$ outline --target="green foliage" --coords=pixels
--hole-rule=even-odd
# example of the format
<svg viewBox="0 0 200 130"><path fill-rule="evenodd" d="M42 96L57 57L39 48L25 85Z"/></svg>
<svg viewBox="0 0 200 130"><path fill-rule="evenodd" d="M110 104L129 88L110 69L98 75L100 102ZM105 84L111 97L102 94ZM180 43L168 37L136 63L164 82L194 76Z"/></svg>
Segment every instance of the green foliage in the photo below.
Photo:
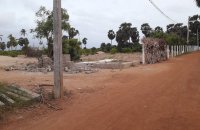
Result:
<svg viewBox="0 0 200 130"><path fill-rule="evenodd" d="M81 51L80 45L82 44L77 40L79 39L64 39L63 37L63 54L70 54L70 56L73 61L78 60L80 59Z"/></svg>
<svg viewBox="0 0 200 130"><path fill-rule="evenodd" d="M126 46L122 48L122 53L127 53L140 52L142 51L142 45L138 43L132 44L128 44L128 42Z"/></svg>
<svg viewBox="0 0 200 130"><path fill-rule="evenodd" d="M27 30L23 29L20 31L21 35L25 37L26 33L26 31Z"/></svg>
<svg viewBox="0 0 200 130"><path fill-rule="evenodd" d="M11 33L8 37L9 41L7 43L7 48L10 48L10 46L12 50L12 47L16 47L18 44L18 43L15 37L11 36L13 35Z"/></svg>
<svg viewBox="0 0 200 130"><path fill-rule="evenodd" d="M91 50L91 54L93 55L97 53L98 49L94 47L92 47Z"/></svg>
<svg viewBox="0 0 200 130"><path fill-rule="evenodd" d="M5 42L0 42L0 48L3 52L6 48L6 46Z"/></svg>
<svg viewBox="0 0 200 130"><path fill-rule="evenodd" d="M108 44L102 43L100 47L100 50L104 52L110 52L113 47L109 42Z"/></svg>
<svg viewBox="0 0 200 130"><path fill-rule="evenodd" d="M119 52L122 52L123 50L123 48L128 48L125 46L128 44L126 43L131 44L131 40L133 45L133 43L135 43L139 42L139 32L138 32L136 27L132 27L132 24L130 23L122 23L119 28L119 29L116 34L116 40L118 44L117 48Z"/></svg>
<svg viewBox="0 0 200 130"><path fill-rule="evenodd" d="M14 50L10 51L0 51L0 55L5 56L18 57L16 56L21 55L25 54L21 51L17 50Z"/></svg>
<svg viewBox="0 0 200 130"><path fill-rule="evenodd" d="M36 13L37 20L36 23L36 27L35 29L31 29L31 32L35 34L35 37L40 39L45 38L47 40L48 50L48 56L51 57L52 57L53 49L53 11L48 10L43 6L41 6L39 10ZM64 9L61 10L62 16L62 31L68 31L70 27L70 26L69 22L68 24L69 16L66 10Z"/></svg>
<svg viewBox="0 0 200 130"><path fill-rule="evenodd" d="M69 39L71 39L75 37L75 36L79 34L79 31L72 27L71 27L68 32L69 36Z"/></svg>
<svg viewBox="0 0 200 130"><path fill-rule="evenodd" d="M23 47L24 46L28 46L29 44L29 40L26 38L21 38L23 37L19 38L18 43L19 45Z"/></svg>
<svg viewBox="0 0 200 130"><path fill-rule="evenodd" d="M182 36L175 34L177 33L168 33L158 32L154 32L152 33L151 33L150 37L153 38L157 38L162 39L169 45L185 45L186 44L186 40L185 37L180 37Z"/></svg>
<svg viewBox="0 0 200 130"><path fill-rule="evenodd" d="M122 53L131 53L132 51L132 49L130 48L123 48L122 51Z"/></svg>
<svg viewBox="0 0 200 130"><path fill-rule="evenodd" d="M116 54L117 52L117 48L112 48L110 52L112 54Z"/></svg>
<svg viewBox="0 0 200 130"><path fill-rule="evenodd" d="M82 41L83 45L84 44L86 50L87 39L88 40L87 38L83 38Z"/></svg>
<svg viewBox="0 0 200 130"><path fill-rule="evenodd" d="M115 32L113 30L109 30L108 33L108 37L111 41L111 45L112 45L112 41L115 37Z"/></svg>
<svg viewBox="0 0 200 130"><path fill-rule="evenodd" d="M81 54L87 56L91 54L92 54L92 53L91 49L82 49L81 52Z"/></svg>
<svg viewBox="0 0 200 130"><path fill-rule="evenodd" d="M149 24L147 23L145 23L141 25L141 29L142 33L146 36L144 37L149 37L152 31L152 30Z"/></svg>

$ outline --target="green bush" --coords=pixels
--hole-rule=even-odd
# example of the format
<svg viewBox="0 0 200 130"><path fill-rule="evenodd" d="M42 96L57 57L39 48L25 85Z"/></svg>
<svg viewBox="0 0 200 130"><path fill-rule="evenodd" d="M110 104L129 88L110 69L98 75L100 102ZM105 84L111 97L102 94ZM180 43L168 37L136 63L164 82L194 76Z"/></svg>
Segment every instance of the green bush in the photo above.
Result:
<svg viewBox="0 0 200 130"><path fill-rule="evenodd" d="M131 53L132 51L132 49L130 48L122 48L122 52L125 53Z"/></svg>
<svg viewBox="0 0 200 130"><path fill-rule="evenodd" d="M63 43L63 54L70 54L71 60L75 61L80 59L81 51L80 45L82 44L77 40L79 39L64 39L62 43Z"/></svg>
<svg viewBox="0 0 200 130"><path fill-rule="evenodd" d="M86 55L87 56L91 54L91 50L89 49L82 49L81 51L82 55Z"/></svg>
<svg viewBox="0 0 200 130"><path fill-rule="evenodd" d="M19 55L23 55L23 52L20 50L13 50L11 51L0 51L0 55L5 56L17 57Z"/></svg>
<svg viewBox="0 0 200 130"><path fill-rule="evenodd" d="M117 48L112 48L110 52L112 54L118 53L117 52Z"/></svg>

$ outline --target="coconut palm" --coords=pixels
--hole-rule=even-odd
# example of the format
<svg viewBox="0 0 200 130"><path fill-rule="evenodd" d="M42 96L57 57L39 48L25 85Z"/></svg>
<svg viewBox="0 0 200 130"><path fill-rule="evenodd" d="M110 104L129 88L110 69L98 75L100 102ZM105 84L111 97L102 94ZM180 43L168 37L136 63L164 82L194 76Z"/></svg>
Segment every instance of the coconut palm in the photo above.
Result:
<svg viewBox="0 0 200 130"><path fill-rule="evenodd" d="M112 45L112 41L115 37L115 32L113 30L109 30L108 33L108 37L111 41L111 45Z"/></svg>

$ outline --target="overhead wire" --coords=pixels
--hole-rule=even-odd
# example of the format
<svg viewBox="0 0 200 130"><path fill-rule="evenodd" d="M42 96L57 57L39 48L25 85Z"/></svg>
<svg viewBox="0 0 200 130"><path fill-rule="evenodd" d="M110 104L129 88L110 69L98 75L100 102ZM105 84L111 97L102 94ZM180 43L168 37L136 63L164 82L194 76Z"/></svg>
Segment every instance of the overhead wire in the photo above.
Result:
<svg viewBox="0 0 200 130"><path fill-rule="evenodd" d="M178 23L177 22L164 13L152 0L149 0L149 1L159 12L169 20L174 23Z"/></svg>

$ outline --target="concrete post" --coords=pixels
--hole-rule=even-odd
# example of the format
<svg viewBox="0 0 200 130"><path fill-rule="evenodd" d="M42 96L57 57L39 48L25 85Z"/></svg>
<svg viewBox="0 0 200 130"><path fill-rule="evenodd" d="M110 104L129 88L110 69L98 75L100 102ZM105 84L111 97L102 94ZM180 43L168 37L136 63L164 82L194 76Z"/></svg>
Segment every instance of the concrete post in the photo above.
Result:
<svg viewBox="0 0 200 130"><path fill-rule="evenodd" d="M54 94L54 98L61 98L63 94L63 65L62 60L63 62L62 53L62 39L61 18L61 0L54 0L53 7L53 24L54 46L54 88L53 92Z"/></svg>
<svg viewBox="0 0 200 130"><path fill-rule="evenodd" d="M169 59L170 58L170 54L169 45L167 45L167 58Z"/></svg>
<svg viewBox="0 0 200 130"><path fill-rule="evenodd" d="M174 46L171 46L171 56L173 59L174 55Z"/></svg>
<svg viewBox="0 0 200 130"><path fill-rule="evenodd" d="M176 46L174 46L174 57L176 57Z"/></svg>
<svg viewBox="0 0 200 130"><path fill-rule="evenodd" d="M177 46L177 57L179 54L179 46Z"/></svg>
<svg viewBox="0 0 200 130"><path fill-rule="evenodd" d="M145 46L143 42L142 45L142 63L145 64Z"/></svg>

